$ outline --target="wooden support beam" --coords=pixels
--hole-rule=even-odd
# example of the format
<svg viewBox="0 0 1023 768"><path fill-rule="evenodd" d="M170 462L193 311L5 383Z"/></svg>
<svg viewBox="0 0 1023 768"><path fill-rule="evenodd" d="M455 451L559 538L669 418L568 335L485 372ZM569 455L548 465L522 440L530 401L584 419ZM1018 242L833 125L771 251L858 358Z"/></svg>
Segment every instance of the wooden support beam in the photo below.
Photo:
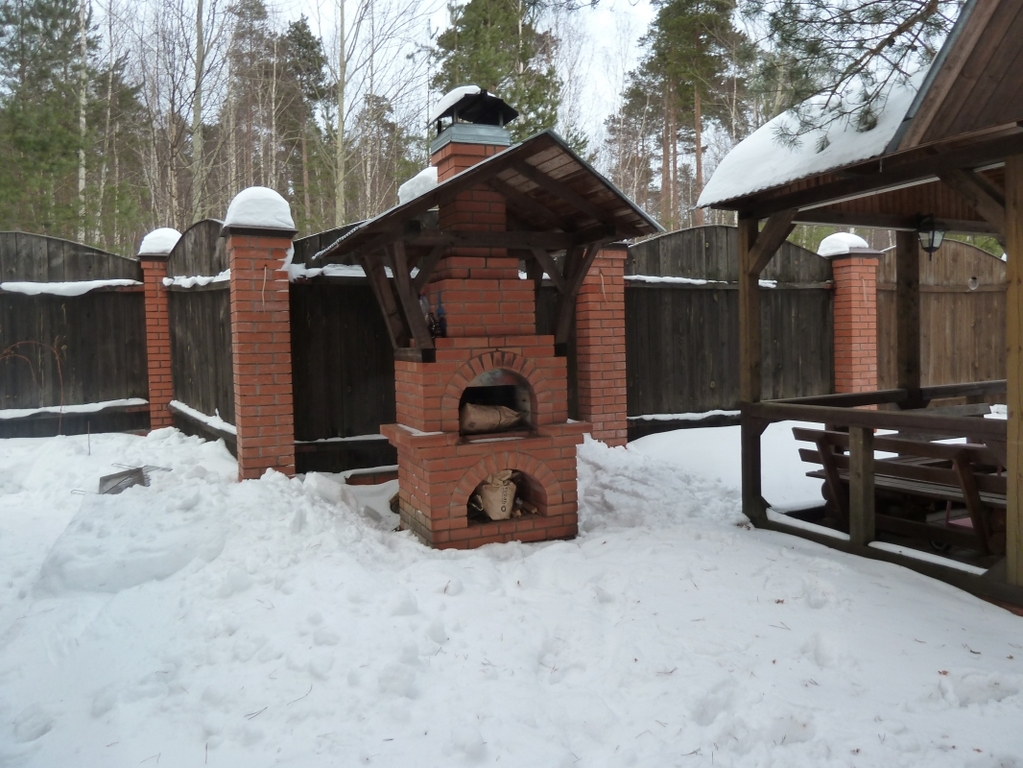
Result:
<svg viewBox="0 0 1023 768"><path fill-rule="evenodd" d="M777 252L794 228L793 220L796 214L795 208L770 215L764 227L757 236L749 256L751 271L755 272L758 278Z"/></svg>
<svg viewBox="0 0 1023 768"><path fill-rule="evenodd" d="M992 552L991 531L988 525L988 519L977 486L976 479L972 470L968 457L961 454L953 458L953 467L958 478L965 503L969 512L974 531L980 540L984 555Z"/></svg>
<svg viewBox="0 0 1023 768"><path fill-rule="evenodd" d="M873 436L873 429L864 427L850 427L849 440L850 444L849 473L850 498L849 503L849 529L850 541L854 544L865 546L876 538Z"/></svg>
<svg viewBox="0 0 1023 768"><path fill-rule="evenodd" d="M542 249L534 248L530 250L535 260L548 275L560 293L565 293L568 287L564 277L550 253Z"/></svg>
<svg viewBox="0 0 1023 768"><path fill-rule="evenodd" d="M558 298L555 334L555 344L567 343L571 332L572 323L574 319L576 299L585 277L600 248L600 244L592 244L584 251L580 248L572 249L566 254L565 267L566 288Z"/></svg>
<svg viewBox="0 0 1023 768"><path fill-rule="evenodd" d="M846 227L855 226L916 232L918 227L917 217L895 214L838 210L825 207L799 211L795 216L794 223L816 225L823 224ZM935 217L935 228L945 232L972 233L1000 235L1001 231L997 229L985 220L952 219Z"/></svg>
<svg viewBox="0 0 1023 768"><path fill-rule="evenodd" d="M614 238L614 233L603 227L574 232L514 231L492 231L425 230L403 238L409 246L429 246L525 249L540 248L550 251L556 251L587 244L599 240L608 241Z"/></svg>
<svg viewBox="0 0 1023 768"><path fill-rule="evenodd" d="M897 388L907 390L907 400L900 404L900 408L917 408L922 406L921 393L920 314L919 241L915 232L896 232L896 364Z"/></svg>
<svg viewBox="0 0 1023 768"><path fill-rule="evenodd" d="M763 500L762 491L761 438L769 422L764 420L748 417L743 413L740 424L741 463L742 497L743 512L750 520L757 524L766 520L766 507Z"/></svg>
<svg viewBox="0 0 1023 768"><path fill-rule="evenodd" d="M488 180L488 185L495 191L505 197L506 202L510 202L512 206L528 213L531 218L544 222L548 225L557 228L564 227L564 222L547 207L528 195L514 188L500 179L495 177Z"/></svg>
<svg viewBox="0 0 1023 768"><path fill-rule="evenodd" d="M761 341L759 287L759 274L753 271L752 251L758 234L758 221L754 219L740 219L738 223L739 256L739 342L740 364L740 400L744 402L758 402L761 398Z"/></svg>
<svg viewBox="0 0 1023 768"><path fill-rule="evenodd" d="M445 251L444 246L433 246L433 248L426 257L421 259L417 266L419 270L416 276L413 280L413 290L417 295L422 292L428 283L431 276L442 257Z"/></svg>
<svg viewBox="0 0 1023 768"><path fill-rule="evenodd" d="M405 318L405 324L420 349L431 349L435 346L418 300L418 292L414 291L410 274L406 250L403 242L398 241L390 248L390 258L393 277L393 288L398 297L401 308Z"/></svg>
<svg viewBox="0 0 1023 768"><path fill-rule="evenodd" d="M1005 226L1005 206L1004 193L987 179L974 171L952 168L938 172L939 179L964 200L998 232L1003 234Z"/></svg>
<svg viewBox="0 0 1023 768"><path fill-rule="evenodd" d="M383 263L378 259L372 259L362 256L356 259L364 270L378 304L382 311L392 345L396 349L409 346L409 333L397 304L395 297L385 272Z"/></svg>
<svg viewBox="0 0 1023 768"><path fill-rule="evenodd" d="M1023 154L1007 157L1005 166L1007 271L1006 282L1007 401L1008 409L1007 440L1007 462L1008 490L1006 516L1006 531L1007 583L1023 587L1023 422L1021 418L1023 414Z"/></svg>
<svg viewBox="0 0 1023 768"><path fill-rule="evenodd" d="M535 167L524 161L518 161L513 164L513 168L538 186L577 210L578 210L597 221L609 226L613 227L617 224L610 213L574 191L567 186L553 179Z"/></svg>
<svg viewBox="0 0 1023 768"><path fill-rule="evenodd" d="M740 400L745 403L759 402L761 398L761 337L759 291L759 274L753 271L752 253L758 234L758 220L740 218L738 223L739 305ZM753 522L759 523L767 519L762 497L761 437L768 422L748 417L744 411L741 420L741 464L743 513Z"/></svg>

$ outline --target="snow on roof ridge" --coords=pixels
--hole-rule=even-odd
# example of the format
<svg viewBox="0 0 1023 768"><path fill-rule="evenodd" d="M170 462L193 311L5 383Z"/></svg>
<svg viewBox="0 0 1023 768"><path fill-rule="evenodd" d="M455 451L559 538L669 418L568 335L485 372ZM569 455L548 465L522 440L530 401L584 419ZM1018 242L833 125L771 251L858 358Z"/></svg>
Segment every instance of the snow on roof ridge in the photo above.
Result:
<svg viewBox="0 0 1023 768"><path fill-rule="evenodd" d="M839 119L817 134L804 136L794 145L786 145L777 140L778 131L784 129L790 131L796 128L795 110L789 110L774 118L738 144L724 157L701 193L696 207L704 207L739 198L793 181L869 159L884 153L913 102L926 73L923 69L907 82L893 85L873 127L864 131L858 131L850 115ZM823 97L817 96L805 103L821 102ZM819 141L822 137L827 144L818 151Z"/></svg>

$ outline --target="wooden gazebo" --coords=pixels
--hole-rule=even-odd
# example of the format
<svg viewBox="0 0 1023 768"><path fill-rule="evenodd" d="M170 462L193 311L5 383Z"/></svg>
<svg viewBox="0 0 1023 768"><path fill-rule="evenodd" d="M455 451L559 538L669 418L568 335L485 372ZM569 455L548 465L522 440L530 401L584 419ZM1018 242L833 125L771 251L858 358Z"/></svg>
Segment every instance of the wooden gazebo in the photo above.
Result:
<svg viewBox="0 0 1023 768"><path fill-rule="evenodd" d="M975 593L1023 605L1023 459L1020 422L1023 388L1023 126L1023 5L1013 0L970 0L925 78L895 89L873 129L859 132L854 125L832 125L827 141L801 150L768 143L776 126L767 125L725 157L699 204L737 212L739 230L743 509L757 526L787 531L865 556L892 561L955 583ZM897 231L897 327L878 331L897 336L897 388L883 391L784 401L761 402L761 341L758 278L797 223L884 228ZM1004 467L1005 476L983 482L1003 482L1004 531L987 531L988 571L953 567L893 546L878 546L876 540L874 450L876 429L892 429L933 436L961 435ZM922 223L947 232L988 233L1001 239L1007 251L1007 380L921 388L920 346L919 232ZM761 494L760 436L769 422L791 419L821 423L831 430L849 431L835 451L842 456L848 536L793 523L769 509ZM968 396L980 397L1005 392L1008 421L941 415L924 407L935 399ZM965 501L991 501L970 475L962 479ZM946 462L962 474L964 454L949 455ZM835 462L822 473L839 479ZM996 558L1004 545L1005 561Z"/></svg>

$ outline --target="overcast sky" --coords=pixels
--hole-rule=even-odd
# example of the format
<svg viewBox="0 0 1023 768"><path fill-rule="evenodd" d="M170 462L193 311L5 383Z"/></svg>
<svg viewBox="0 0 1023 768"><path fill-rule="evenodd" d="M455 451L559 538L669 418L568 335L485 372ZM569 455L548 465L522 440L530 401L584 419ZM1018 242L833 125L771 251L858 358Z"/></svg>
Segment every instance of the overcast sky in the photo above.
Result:
<svg viewBox="0 0 1023 768"><path fill-rule="evenodd" d="M576 63L578 74L573 73L572 82L577 89L567 106L576 111L575 122L594 138L598 138L604 119L615 109L617 96L624 81L624 74L636 64L638 56L638 40L645 32L654 14L648 0L600 0L595 7L586 7L579 9L567 23L572 27L559 33ZM286 20L297 19L300 14L306 14L315 32L319 30L328 49L336 37L332 32L337 23L337 0L270 0L269 4ZM431 30L434 34L450 25L444 0L429 0L418 7L424 11L431 11L423 21L421 34L416 35L418 45L429 46ZM349 16L353 13L354 3L350 0L346 5ZM428 98L424 82L424 102ZM427 104L424 113L432 105Z"/></svg>

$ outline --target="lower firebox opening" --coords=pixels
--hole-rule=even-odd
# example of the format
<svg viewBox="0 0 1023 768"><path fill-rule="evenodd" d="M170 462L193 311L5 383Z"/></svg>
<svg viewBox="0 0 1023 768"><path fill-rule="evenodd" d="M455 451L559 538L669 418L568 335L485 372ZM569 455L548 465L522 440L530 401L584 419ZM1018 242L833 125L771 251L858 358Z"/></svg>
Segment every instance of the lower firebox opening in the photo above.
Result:
<svg viewBox="0 0 1023 768"><path fill-rule="evenodd" d="M481 374L468 384L462 393L459 404L459 429L461 436L477 436L530 430L532 426L533 399L531 389L527 381L516 373L502 369L494 369Z"/></svg>
<svg viewBox="0 0 1023 768"><path fill-rule="evenodd" d="M530 517L545 516L547 509L546 494L542 486L534 477L520 471L505 470L491 474L482 480L470 494L467 506L467 513L470 524L481 524Z"/></svg>

